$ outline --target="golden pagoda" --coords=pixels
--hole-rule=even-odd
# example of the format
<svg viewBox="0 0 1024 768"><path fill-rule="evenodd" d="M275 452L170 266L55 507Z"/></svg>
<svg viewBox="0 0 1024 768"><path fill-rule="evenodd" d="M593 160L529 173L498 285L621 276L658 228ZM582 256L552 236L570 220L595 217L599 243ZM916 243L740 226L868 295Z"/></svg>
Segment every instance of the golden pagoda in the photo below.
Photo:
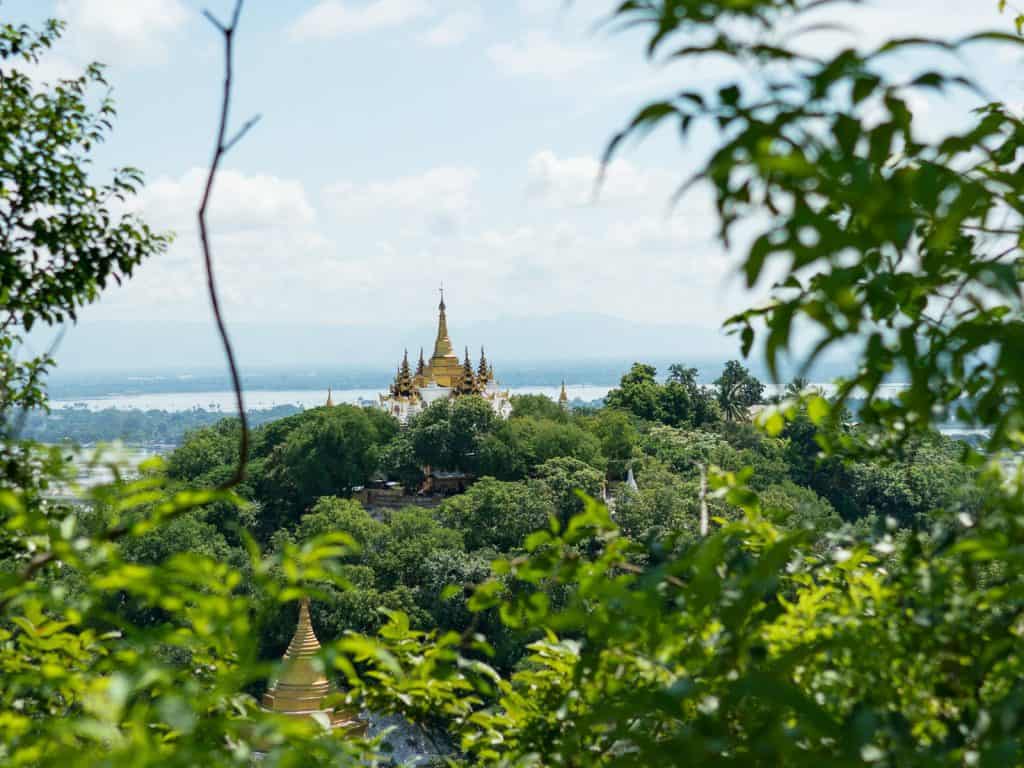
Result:
<svg viewBox="0 0 1024 768"><path fill-rule="evenodd" d="M496 414L502 418L508 418L512 410L509 391L500 389L491 366L482 347L479 363L474 370L467 347L462 361L456 354L449 334L444 294L442 286L437 330L433 354L427 362L421 347L418 363L414 373L409 363L407 349L399 365L395 378L388 391L379 395L377 404L405 425L431 404L440 400L468 395L478 395L488 402Z"/></svg>
<svg viewBox="0 0 1024 768"><path fill-rule="evenodd" d="M321 648L313 628L310 615L308 598L303 598L300 604L298 622L294 635L283 657L280 674L263 696L262 703L264 710L293 717L310 717L317 714L323 714L329 719L332 728L342 728L356 732L366 731L366 724L351 713L332 707L324 707L324 701L333 691L333 686L324 674L316 666L314 658Z"/></svg>
<svg viewBox="0 0 1024 768"><path fill-rule="evenodd" d="M568 409L568 397L565 382L563 378L561 385L561 389L560 394L558 400L559 406L563 409Z"/></svg>
<svg viewBox="0 0 1024 768"><path fill-rule="evenodd" d="M327 401L326 399L325 407L333 407L334 403L333 403L331 386L328 389Z"/></svg>

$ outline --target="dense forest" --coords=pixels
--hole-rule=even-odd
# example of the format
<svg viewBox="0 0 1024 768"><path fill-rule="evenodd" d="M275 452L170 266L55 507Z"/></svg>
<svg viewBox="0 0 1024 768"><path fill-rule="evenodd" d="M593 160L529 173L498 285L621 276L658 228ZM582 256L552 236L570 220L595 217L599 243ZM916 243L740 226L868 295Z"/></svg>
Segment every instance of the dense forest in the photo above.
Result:
<svg viewBox="0 0 1024 768"><path fill-rule="evenodd" d="M743 355L759 355L774 381L838 349L857 361L826 395L797 380L774 402L742 363L731 360L708 389L687 366L633 365L601 408L567 410L541 397L520 397L506 421L472 395L435 403L404 428L383 412L342 406L313 409L249 428L240 384L237 417L192 430L172 455L143 462L136 474L111 464L109 480L67 499L74 475L62 448L21 440L26 415L45 406L51 355L25 352L31 329L76 322L83 307L167 252L174 233L154 231L132 205L145 182L136 168L97 171L93 152L113 128L115 112L103 66L91 64L79 76L39 80L37 67L64 32L62 21L0 26L0 761L13 766L387 766L397 762L381 736L333 727L332 715L395 716L419 730L442 765L529 768L544 766L999 766L1024 764L1024 250L1024 123L1017 109L984 93L965 68L972 50L999 62L1020 57L1024 15L1003 28L958 39L894 38L856 48L834 45L821 0L630 0L611 7L610 28L644 36L644 55L699 73L711 56L726 82L669 89L667 98L643 104L606 146L606 164L653 131L671 127L695 170L678 194L698 186L713 199L718 241L732 253L747 287L770 286L770 298L726 320ZM243 2L227 18L205 14L224 46L223 101L205 191L197 205L206 287L231 379L242 382L219 297L206 213L224 157L256 122L234 129L230 105ZM280 716L257 698L271 681L319 682L301 717ZM389 478L410 494L404 507L366 510L354 497ZM922 98L963 90L976 99L951 123L929 117ZM468 487L427 504L419 496L425 468L457 474ZM935 427L952 421L978 431L974 446L941 437ZM298 612L302 632L291 663L277 663ZM897 371L907 383L895 396L887 388ZM845 4L844 19L871 20Z"/></svg>
<svg viewBox="0 0 1024 768"><path fill-rule="evenodd" d="M387 619L381 608L405 613L413 629L465 632L470 626L483 627L497 651L494 663L510 671L535 635L504 630L496 615L475 616L468 608L469 588L484 582L495 558L520 556L530 535L551 525L563 527L584 508L579 493L608 499L614 521L626 539L642 546L669 539L679 545L699 537L701 467L733 472L752 470L750 487L760 495L765 514L783 530L806 530L825 548L878 530L900 538L928 528L939 515L977 515L983 502L972 471L961 463L964 445L933 432L908 445L898 461L822 459L815 425L803 409L774 437L750 422L749 408L762 403L764 385L733 360L712 388L698 386L694 370L678 364L661 384L652 365L636 364L609 394L605 408L569 410L543 396L516 396L512 418L501 421L482 397L435 402L403 431L394 419L381 411L341 405L296 414L254 430L249 477L238 490L248 503L198 509L142 537L125 552L129 560L155 566L175 552L191 552L233 562L245 561L243 530L272 550L304 545L326 531L349 534L360 551L344 559L345 589L327 589L313 605L315 624L325 638L341 637L348 631L377 632ZM233 471L240 424L229 419L192 432L168 459L167 476L180 488L215 486ZM428 510L411 503L423 480L423 467L462 472L477 480L465 491ZM410 502L405 508L370 513L351 497L353 490L374 481L394 480L407 486ZM283 652L294 625L289 611L272 617L263 628L262 643L269 659ZM714 526L743 517L741 508L714 494L706 500ZM838 428L855 439L859 429L845 423ZM452 585L465 589L452 596L445 591ZM631 469L636 487L624 482Z"/></svg>

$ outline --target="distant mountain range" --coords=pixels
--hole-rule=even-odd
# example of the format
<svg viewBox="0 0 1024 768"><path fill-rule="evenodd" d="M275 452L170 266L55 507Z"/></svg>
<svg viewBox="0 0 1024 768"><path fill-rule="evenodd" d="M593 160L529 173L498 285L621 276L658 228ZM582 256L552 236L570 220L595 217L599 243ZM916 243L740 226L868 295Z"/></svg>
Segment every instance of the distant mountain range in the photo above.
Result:
<svg viewBox="0 0 1024 768"><path fill-rule="evenodd" d="M728 347L738 350L738 343L715 329L636 323L603 314L571 314L525 318L505 317L474 323L450 322L450 334L459 353L467 346L475 359L482 344L497 367L508 361L540 361L642 358L689 359L719 357ZM296 325L269 322L265 324L231 324L231 331L241 362L255 366L298 366L311 364L393 366L399 361L405 347L414 360L421 346L429 358L437 327L421 323L414 326ZM92 323L69 328L56 354L61 367L66 370L137 370L219 366L223 357L212 324L198 323L164 324L147 323L129 324ZM45 336L33 334L34 346L44 348L48 340Z"/></svg>
<svg viewBox="0 0 1024 768"><path fill-rule="evenodd" d="M502 317L481 322L450 322L449 332L459 353L467 346L475 362L482 344L500 379L510 386L556 384L563 378L576 383L613 384L634 361L650 362L662 369L677 361L699 368L702 380L712 380L726 359L739 357L739 340L713 329L679 325L637 323L601 314L566 313L545 317ZM96 322L69 328L55 353L59 365L51 378L51 396L130 391L198 391L226 388L224 357L212 325L198 323L113 325ZM322 388L327 380L337 387L378 387L387 382L406 348L414 364L421 345L429 358L437 326L420 324L411 327L322 325L312 326L269 323L231 325L231 334L248 386L264 389ZM34 352L46 348L53 338L37 332L30 339ZM818 373L823 379L834 375L827 368ZM750 365L760 376L765 374L757 363Z"/></svg>

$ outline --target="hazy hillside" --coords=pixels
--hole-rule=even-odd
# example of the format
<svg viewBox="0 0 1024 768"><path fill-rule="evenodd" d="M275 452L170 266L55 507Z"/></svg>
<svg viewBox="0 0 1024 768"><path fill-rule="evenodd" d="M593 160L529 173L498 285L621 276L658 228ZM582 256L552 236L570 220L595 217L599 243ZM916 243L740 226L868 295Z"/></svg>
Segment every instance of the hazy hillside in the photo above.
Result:
<svg viewBox="0 0 1024 768"><path fill-rule="evenodd" d="M737 342L712 329L673 325L646 325L599 314L561 314L548 317L503 317L480 323L449 322L452 339L458 350L468 346L475 356L483 344L499 369L504 362L603 359L710 359L733 353ZM260 325L232 323L232 333L243 363L250 366L297 366L313 364L338 364L348 366L394 366L406 346L414 356L422 345L429 354L437 327L431 323L407 325L408 318L395 316L393 323L368 326L289 325L286 318ZM170 324L141 323L128 325L91 323L69 328L56 353L63 370L140 370L160 368L220 366L222 356L211 324L192 323ZM35 333L31 339L35 348L44 349L52 339Z"/></svg>

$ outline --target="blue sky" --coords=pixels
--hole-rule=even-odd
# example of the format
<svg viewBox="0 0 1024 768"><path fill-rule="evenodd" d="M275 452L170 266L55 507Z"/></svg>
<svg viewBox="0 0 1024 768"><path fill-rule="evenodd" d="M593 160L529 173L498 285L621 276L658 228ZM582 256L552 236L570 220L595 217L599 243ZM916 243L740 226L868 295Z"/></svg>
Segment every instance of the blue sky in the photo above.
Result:
<svg viewBox="0 0 1024 768"><path fill-rule="evenodd" d="M631 150L613 170L601 201L591 202L592 183L605 142L647 96L712 84L731 75L713 67L666 69L644 61L640 37L594 31L609 2L578 0L568 9L558 0L248 0L238 42L235 124L258 112L264 119L229 157L216 198L217 256L229 319L238 323L417 325L432 316L442 279L459 320L481 321L494 316L600 312L633 321L714 326L752 299L730 275L730 259L712 239L713 218L700 191L667 216L665 201L706 145L684 149L666 132ZM32 19L54 12L71 23L66 38L41 67L44 78L69 73L91 58L106 61L120 112L113 138L99 153L100 168L129 163L145 170L148 186L138 205L155 225L179 232L172 253L143 267L127 287L112 291L83 315L83 323L165 323L208 318L192 221L203 169L210 152L221 74L221 40L199 13L204 6L226 17L232 2L177 0L4 0L0 10L7 18ZM891 0L841 14L860 33L845 37L866 45L888 34L959 35L981 27L1010 27L991 0ZM961 62L1011 103L1024 101L1019 58L985 48ZM962 96L923 105L936 130L953 125L971 102Z"/></svg>

